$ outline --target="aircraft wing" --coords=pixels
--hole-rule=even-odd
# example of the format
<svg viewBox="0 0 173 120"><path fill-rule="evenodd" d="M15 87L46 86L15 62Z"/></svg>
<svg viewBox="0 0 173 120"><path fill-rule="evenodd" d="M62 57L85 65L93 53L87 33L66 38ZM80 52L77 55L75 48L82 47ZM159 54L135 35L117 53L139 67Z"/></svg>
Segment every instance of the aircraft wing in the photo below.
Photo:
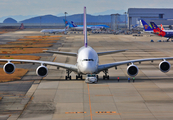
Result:
<svg viewBox="0 0 173 120"><path fill-rule="evenodd" d="M52 62L46 61L32 60L28 60L14 59L0 59L0 62L17 62L32 63L37 63L43 65L47 65L56 66L70 70L77 72L77 66L75 65L63 63Z"/></svg>
<svg viewBox="0 0 173 120"><path fill-rule="evenodd" d="M121 52L124 52L128 49L123 49L125 50L118 50L112 51L100 52L96 53L98 54L98 56L110 54Z"/></svg>
<svg viewBox="0 0 173 120"><path fill-rule="evenodd" d="M169 57L165 58L154 58L142 59L130 60L118 62L111 63L107 64L103 64L98 66L98 70L99 72L110 68L125 64L133 63L138 62L150 61L161 60L172 60L173 58L173 57Z"/></svg>
<svg viewBox="0 0 173 120"><path fill-rule="evenodd" d="M57 54L66 55L71 56L75 56L76 58L77 54L78 53L67 52L55 51L47 50L43 50L44 52Z"/></svg>

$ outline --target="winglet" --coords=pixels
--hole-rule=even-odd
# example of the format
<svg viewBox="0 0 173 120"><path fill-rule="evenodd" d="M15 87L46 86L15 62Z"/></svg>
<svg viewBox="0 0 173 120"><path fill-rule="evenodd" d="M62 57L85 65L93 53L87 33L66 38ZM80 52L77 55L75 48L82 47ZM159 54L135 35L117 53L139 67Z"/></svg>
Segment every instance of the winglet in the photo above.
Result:
<svg viewBox="0 0 173 120"><path fill-rule="evenodd" d="M86 20L86 7L84 7L84 24L83 22L84 26L83 24L84 28L83 26L84 39L84 44L86 48L87 46L87 33Z"/></svg>

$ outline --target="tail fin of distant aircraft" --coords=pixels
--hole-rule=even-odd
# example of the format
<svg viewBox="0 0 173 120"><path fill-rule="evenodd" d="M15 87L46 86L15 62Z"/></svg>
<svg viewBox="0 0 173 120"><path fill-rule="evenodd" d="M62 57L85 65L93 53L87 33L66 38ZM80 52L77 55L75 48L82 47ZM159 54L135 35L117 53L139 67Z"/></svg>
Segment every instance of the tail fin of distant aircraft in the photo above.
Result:
<svg viewBox="0 0 173 120"><path fill-rule="evenodd" d="M21 30L25 29L24 28L24 26L22 22L21 25L19 28Z"/></svg>
<svg viewBox="0 0 173 120"><path fill-rule="evenodd" d="M148 25L144 20L141 20L142 23L145 31L153 31L152 26Z"/></svg>
<svg viewBox="0 0 173 120"><path fill-rule="evenodd" d="M69 29L69 25L68 24L65 28L65 31Z"/></svg>
<svg viewBox="0 0 173 120"><path fill-rule="evenodd" d="M161 25L161 30L164 31L165 29L164 30L162 23Z"/></svg>
<svg viewBox="0 0 173 120"><path fill-rule="evenodd" d="M69 22L67 20L63 19L64 22L67 27L69 25L70 28L74 26Z"/></svg>
<svg viewBox="0 0 173 120"><path fill-rule="evenodd" d="M150 22L152 26L154 33L158 35L159 36L160 36L164 37L166 34L166 32L162 31L154 22Z"/></svg>
<svg viewBox="0 0 173 120"><path fill-rule="evenodd" d="M83 25L84 23L83 27L84 25L83 29L84 37L84 44L86 48L87 46L87 31L86 18L86 7L84 7L84 20Z"/></svg>
<svg viewBox="0 0 173 120"><path fill-rule="evenodd" d="M73 27L77 27L77 26L72 20L71 23L73 26Z"/></svg>
<svg viewBox="0 0 173 120"><path fill-rule="evenodd" d="M154 22L150 22L153 29L153 30L157 30L162 31Z"/></svg>

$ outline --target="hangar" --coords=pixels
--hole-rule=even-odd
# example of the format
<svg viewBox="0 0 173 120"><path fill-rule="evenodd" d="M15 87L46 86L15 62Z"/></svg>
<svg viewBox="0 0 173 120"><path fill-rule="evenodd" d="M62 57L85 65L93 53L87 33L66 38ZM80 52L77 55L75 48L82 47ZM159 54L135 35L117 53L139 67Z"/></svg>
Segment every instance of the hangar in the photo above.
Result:
<svg viewBox="0 0 173 120"><path fill-rule="evenodd" d="M141 23L139 23L140 19L141 19L145 20L147 23L151 21L155 22L157 24L169 25L173 25L173 9L169 8L129 8L128 11L128 28L131 29L133 25L134 26L135 26Z"/></svg>

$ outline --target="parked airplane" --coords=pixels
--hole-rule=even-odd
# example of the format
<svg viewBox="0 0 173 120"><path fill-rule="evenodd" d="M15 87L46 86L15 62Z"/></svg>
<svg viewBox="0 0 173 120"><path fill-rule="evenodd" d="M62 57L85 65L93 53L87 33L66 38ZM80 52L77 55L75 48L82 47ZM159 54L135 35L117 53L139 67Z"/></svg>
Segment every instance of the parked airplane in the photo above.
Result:
<svg viewBox="0 0 173 120"><path fill-rule="evenodd" d="M123 61L110 63L99 65L99 56L127 51L125 50L117 50L113 51L99 52L97 53L92 47L88 46L87 37L86 17L86 7L84 7L84 46L79 49L78 52L78 53L67 52L53 51L46 51L46 52L58 54L73 56L77 57L77 62L75 65L71 64L63 63L51 62L47 61L31 60L11 59L0 59L0 61L7 61L7 62L3 67L3 69L6 73L11 74L15 71L15 65L11 62L16 62L36 63L41 64L36 70L36 74L39 76L44 77L48 74L48 70L46 66L46 65L50 65L59 67L63 68L67 70L67 74L66 79L71 79L70 73L73 71L74 72L78 74L77 76L76 74L76 79L81 78L82 80L82 75L87 74L98 74L102 71L105 75L104 74L103 79L107 78L109 80L108 69L113 67L117 68L117 66L131 63L132 64L127 67L127 71L128 75L133 77L137 75L138 73L138 67L133 63L147 61L162 60L162 62L160 62L159 67L162 72L167 72L170 70L171 66L169 62L166 60L173 59L173 57L157 58L140 59ZM94 81L95 83L98 81Z"/></svg>
<svg viewBox="0 0 173 120"><path fill-rule="evenodd" d="M87 30L100 30L105 29L110 27L106 25L105 25L87 25ZM71 23L75 29L82 30L83 30L83 25L76 25L72 20Z"/></svg>
<svg viewBox="0 0 173 120"><path fill-rule="evenodd" d="M70 28L77 30L83 30L83 25L76 25L72 20L71 23L66 20L64 20L65 24L70 26ZM110 27L106 25L105 25L87 25L87 30L92 30L105 29Z"/></svg>
<svg viewBox="0 0 173 120"><path fill-rule="evenodd" d="M159 28L154 22L150 22L152 26L154 34L155 34L162 37L166 37L167 39L168 42L170 38L173 38L173 30L164 30L164 31Z"/></svg>
<svg viewBox="0 0 173 120"><path fill-rule="evenodd" d="M68 27L67 25L65 29L44 29L39 32L41 32L45 34L45 33L54 34L58 33L62 33L66 34L66 30L67 32L69 28L69 24Z"/></svg>

